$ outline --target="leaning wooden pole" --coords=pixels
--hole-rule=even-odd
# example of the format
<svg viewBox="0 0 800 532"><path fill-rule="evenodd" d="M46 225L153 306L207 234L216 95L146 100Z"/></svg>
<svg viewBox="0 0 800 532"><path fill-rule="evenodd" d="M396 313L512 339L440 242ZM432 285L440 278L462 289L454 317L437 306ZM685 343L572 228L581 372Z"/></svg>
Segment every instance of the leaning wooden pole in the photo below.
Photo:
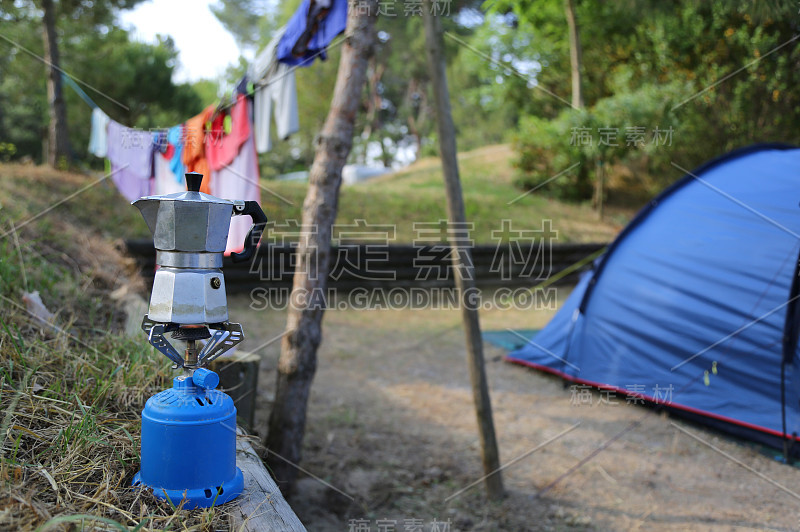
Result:
<svg viewBox="0 0 800 532"><path fill-rule="evenodd" d="M465 329L468 363L479 430L486 487L489 498L496 500L502 498L504 492L500 467L499 451L496 440L490 398L484 364L483 348L478 311L474 304L475 283L470 249L462 239L456 238L451 242L456 284ZM430 73L432 78L438 128L439 142L445 184L448 218L453 227L465 227L466 219L458 167L454 125L451 112L442 39L441 27L436 14L432 11L435 4L429 0L424 1L423 12Z"/></svg>
<svg viewBox="0 0 800 532"><path fill-rule="evenodd" d="M355 119L362 100L368 60L373 51L378 0L361 0L349 9L345 43L342 48L341 58L331 106L327 119L318 137L314 161L310 170L309 185L302 212L302 234L295 253L296 263L290 307L277 370L277 388L265 443L269 453L267 461L282 491L291 492L297 475L305 427L308 398L317 363L317 349L322 339L321 324L325 307L325 298L330 260L332 227L336 217L342 169L351 150Z"/></svg>

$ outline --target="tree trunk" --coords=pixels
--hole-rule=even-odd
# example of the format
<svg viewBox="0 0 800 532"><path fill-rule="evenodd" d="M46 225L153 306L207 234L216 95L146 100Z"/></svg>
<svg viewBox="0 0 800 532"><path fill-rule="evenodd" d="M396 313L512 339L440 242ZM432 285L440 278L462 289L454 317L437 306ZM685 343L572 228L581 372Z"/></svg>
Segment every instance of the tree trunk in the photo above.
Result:
<svg viewBox="0 0 800 532"><path fill-rule="evenodd" d="M598 219L602 221L604 213L604 190L605 170L603 162L598 161L596 165L596 171L595 203Z"/></svg>
<svg viewBox="0 0 800 532"><path fill-rule="evenodd" d="M47 84L49 119L47 161L50 166L55 167L62 161L70 162L70 153L65 104L63 97L62 84L62 74L60 70L60 62L55 25L55 8L52 0L42 0L43 18L44 57L48 69Z"/></svg>
<svg viewBox="0 0 800 532"><path fill-rule="evenodd" d="M317 350L322 338L321 329L329 269L332 226L336 216L342 169L351 150L356 114L361 104L368 60L373 51L375 40L375 22L378 11L378 0L363 0L349 10L346 41L343 47L334 93L329 114L317 141L315 157L309 176L309 185L302 212L302 235L296 251L296 263L290 307L278 365L276 394L265 443L270 452L267 461L282 491L290 493L297 477L296 464L300 461L309 393L317 364Z"/></svg>
<svg viewBox="0 0 800 532"><path fill-rule="evenodd" d="M468 364L478 425L486 487L489 498L495 500L502 498L504 493L500 466L499 452L495 435L490 397L485 371L483 348L478 311L475 307L475 293L474 272L468 240L459 235L454 238L448 234L455 273L455 282L465 330ZM423 10L426 40L435 104L441 157L445 182L448 217L456 232L467 225L458 168L455 129L451 112L440 24L438 18L432 11L432 0L425 0Z"/></svg>
<svg viewBox="0 0 800 532"><path fill-rule="evenodd" d="M378 64L374 55L368 63L367 76L368 97L367 98L366 124L363 134L363 138L369 139L375 131L379 130L381 126L379 117L382 98L379 92L379 86L382 77L385 71L385 65Z"/></svg>
<svg viewBox="0 0 800 532"><path fill-rule="evenodd" d="M411 107L411 111L408 116L407 121L409 129L409 133L414 139L416 148L415 157L415 161L421 157L422 139L421 130L427 119L427 98L425 89L418 80L412 79L408 87L405 98L407 99ZM414 103L416 94L419 98L415 106Z"/></svg>
<svg viewBox="0 0 800 532"><path fill-rule="evenodd" d="M580 41L578 24L575 12L574 0L564 0L565 4L565 10L569 31L569 38L571 69L572 87L572 107L577 108L584 108L584 103L581 80L582 60L582 53Z"/></svg>

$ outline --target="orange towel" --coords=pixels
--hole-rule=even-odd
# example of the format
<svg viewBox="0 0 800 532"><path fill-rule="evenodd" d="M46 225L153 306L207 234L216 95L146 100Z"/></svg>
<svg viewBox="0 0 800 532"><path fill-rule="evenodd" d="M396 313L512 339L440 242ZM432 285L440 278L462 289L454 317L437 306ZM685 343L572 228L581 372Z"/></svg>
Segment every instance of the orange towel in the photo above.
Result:
<svg viewBox="0 0 800 532"><path fill-rule="evenodd" d="M186 172L198 172L204 175L201 186L200 191L205 193L210 194L210 183L211 179L209 167L205 158L204 147L205 125L216 109L216 105L211 105L206 108L198 115L186 121L185 126L185 141L183 155L183 162L186 166Z"/></svg>

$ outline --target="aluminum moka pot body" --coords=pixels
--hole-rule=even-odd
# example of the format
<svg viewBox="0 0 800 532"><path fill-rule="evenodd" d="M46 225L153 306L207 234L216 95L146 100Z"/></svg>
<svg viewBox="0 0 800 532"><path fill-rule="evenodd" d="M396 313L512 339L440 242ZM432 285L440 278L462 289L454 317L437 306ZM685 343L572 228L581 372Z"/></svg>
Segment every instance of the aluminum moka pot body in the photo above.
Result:
<svg viewBox="0 0 800 532"><path fill-rule="evenodd" d="M216 374L206 369L197 369L191 377L181 376L174 379L172 388L160 392L148 400L142 413L142 426L141 469L134 478L134 484L150 487L157 498L168 499L177 507L183 500L185 509L218 506L235 498L243 491L243 474L236 466L236 410L232 398L215 388L219 380Z"/></svg>
<svg viewBox="0 0 800 532"><path fill-rule="evenodd" d="M254 222L241 253L231 254L234 262L246 260L252 256L266 222L266 217L257 202L224 200L199 191L202 175L197 173L186 173L187 192L144 197L132 202L141 212L153 236L158 268L155 275L147 318L153 321L181 325L227 322L228 318L225 284L221 269L228 238L231 217L237 215L250 215Z"/></svg>

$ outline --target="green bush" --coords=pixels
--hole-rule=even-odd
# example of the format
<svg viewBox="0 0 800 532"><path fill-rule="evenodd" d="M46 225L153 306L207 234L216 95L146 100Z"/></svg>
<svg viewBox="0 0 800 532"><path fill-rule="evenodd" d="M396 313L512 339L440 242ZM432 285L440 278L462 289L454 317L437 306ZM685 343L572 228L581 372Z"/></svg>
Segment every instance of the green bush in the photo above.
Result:
<svg viewBox="0 0 800 532"><path fill-rule="evenodd" d="M17 151L17 147L13 143L7 142L0 142L0 161L5 162L10 161Z"/></svg>
<svg viewBox="0 0 800 532"><path fill-rule="evenodd" d="M571 201L580 201L591 197L592 189L590 174L587 167L587 157L581 148L571 141L572 129L588 119L587 113L580 111L563 113L553 120L547 120L532 116L522 117L518 131L511 140L517 156L514 165L518 172L514 180L514 185L524 190L536 190L560 199ZM570 170L565 171L577 163L581 164Z"/></svg>
<svg viewBox="0 0 800 532"><path fill-rule="evenodd" d="M591 198L596 165L626 164L639 163L644 160L649 171L674 176L669 163L675 148L679 143L694 142L680 131L671 109L686 91L679 84L662 85L646 85L634 91L620 91L613 96L601 99L592 109L567 109L551 120L530 116L523 118L512 142L517 155L514 164L518 171L514 184L524 190L536 189L563 200L580 201Z"/></svg>

